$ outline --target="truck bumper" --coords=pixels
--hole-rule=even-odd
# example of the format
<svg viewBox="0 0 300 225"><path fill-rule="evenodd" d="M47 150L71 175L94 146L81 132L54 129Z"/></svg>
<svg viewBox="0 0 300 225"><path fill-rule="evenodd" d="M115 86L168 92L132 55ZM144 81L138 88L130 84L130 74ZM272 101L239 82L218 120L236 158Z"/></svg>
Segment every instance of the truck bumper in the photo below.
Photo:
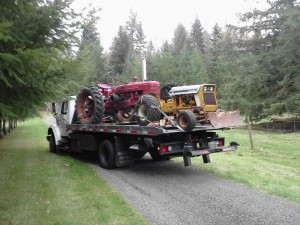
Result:
<svg viewBox="0 0 300 225"><path fill-rule="evenodd" d="M188 146L184 146L183 153L184 165L187 166L191 166L191 162L190 158L193 157L201 156L202 155L204 164L205 163L209 163L210 161L209 154L216 153L233 151L237 150L238 146L237 142L227 147L217 148L209 149L193 150Z"/></svg>

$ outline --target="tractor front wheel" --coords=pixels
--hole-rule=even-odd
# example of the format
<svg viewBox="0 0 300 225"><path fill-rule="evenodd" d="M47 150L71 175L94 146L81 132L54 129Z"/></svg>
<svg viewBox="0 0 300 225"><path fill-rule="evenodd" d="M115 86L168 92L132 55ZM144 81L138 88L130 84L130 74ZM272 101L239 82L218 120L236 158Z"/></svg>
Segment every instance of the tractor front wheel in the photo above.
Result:
<svg viewBox="0 0 300 225"><path fill-rule="evenodd" d="M178 125L184 130L187 131L191 131L194 127L195 129L196 123L197 123L196 118L193 112L189 110L183 110L178 114L177 121Z"/></svg>
<svg viewBox="0 0 300 225"><path fill-rule="evenodd" d="M159 121L161 118L161 113L159 109L159 103L157 99L153 96L148 94L141 96L136 103L135 107L136 115L136 119L137 123L141 126L145 126L154 121Z"/></svg>

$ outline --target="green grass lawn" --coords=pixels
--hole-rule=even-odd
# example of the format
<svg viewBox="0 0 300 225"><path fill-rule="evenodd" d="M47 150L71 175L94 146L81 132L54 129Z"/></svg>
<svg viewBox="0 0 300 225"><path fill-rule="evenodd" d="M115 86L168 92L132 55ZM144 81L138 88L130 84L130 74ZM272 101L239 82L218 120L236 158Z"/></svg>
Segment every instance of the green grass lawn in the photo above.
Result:
<svg viewBox="0 0 300 225"><path fill-rule="evenodd" d="M32 225L51 224L72 225L76 224L80 225L105 224L147 224L140 215L128 206L118 194L112 191L111 187L107 184L85 163L65 155L57 155L49 153L46 139L47 127L40 118L37 118L23 123L10 134L0 141L0 225L21 224Z"/></svg>
<svg viewBox="0 0 300 225"><path fill-rule="evenodd" d="M211 164L202 164L202 158L193 158L193 166L212 173L249 186L256 189L278 196L287 198L293 201L300 203L300 143L300 133L291 133L287 134L259 131L253 131L254 149L250 149L248 130L238 129L218 132L220 136L224 136L228 145L232 141L236 141L241 145L238 150L234 152L210 154Z"/></svg>

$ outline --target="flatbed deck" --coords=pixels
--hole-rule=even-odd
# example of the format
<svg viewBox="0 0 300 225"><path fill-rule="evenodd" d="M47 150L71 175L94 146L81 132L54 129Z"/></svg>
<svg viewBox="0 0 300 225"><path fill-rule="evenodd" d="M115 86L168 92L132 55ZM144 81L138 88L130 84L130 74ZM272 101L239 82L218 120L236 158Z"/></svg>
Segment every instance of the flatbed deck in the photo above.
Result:
<svg viewBox="0 0 300 225"><path fill-rule="evenodd" d="M162 127L158 126L141 126L133 124L113 124L115 125L109 124L73 124L69 125L66 125L67 130L68 132L77 131L101 132L109 133L130 134L139 135L156 136L165 134L184 133L186 134L187 132L179 129L175 127L171 126ZM216 130L229 129L227 128L216 128L210 125L197 125L191 132L190 130L191 133L199 131L205 131Z"/></svg>

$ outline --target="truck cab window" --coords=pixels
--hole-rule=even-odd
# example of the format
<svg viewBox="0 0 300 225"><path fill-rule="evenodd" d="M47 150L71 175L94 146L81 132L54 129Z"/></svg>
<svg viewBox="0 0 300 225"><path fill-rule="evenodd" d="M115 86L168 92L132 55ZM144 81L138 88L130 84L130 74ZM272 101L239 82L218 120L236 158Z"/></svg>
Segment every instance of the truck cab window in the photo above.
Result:
<svg viewBox="0 0 300 225"><path fill-rule="evenodd" d="M61 114L64 115L66 115L68 111L68 102L63 102L61 110Z"/></svg>

